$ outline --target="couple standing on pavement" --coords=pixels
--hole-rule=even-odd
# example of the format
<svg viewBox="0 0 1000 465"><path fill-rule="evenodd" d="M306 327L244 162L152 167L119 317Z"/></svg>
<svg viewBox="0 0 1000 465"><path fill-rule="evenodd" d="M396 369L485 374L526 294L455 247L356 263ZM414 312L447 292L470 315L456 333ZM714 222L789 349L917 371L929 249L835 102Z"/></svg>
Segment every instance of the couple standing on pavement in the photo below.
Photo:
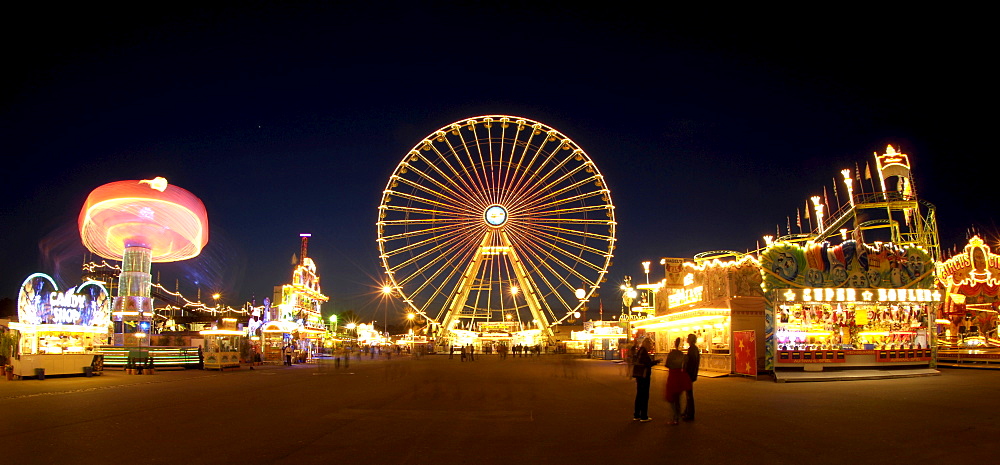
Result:
<svg viewBox="0 0 1000 465"><path fill-rule="evenodd" d="M696 344L698 337L694 334L688 334L687 339L689 347L686 355L680 350L681 338L676 338L674 342L674 349L668 353L666 364L668 369L668 379L666 387L666 397L672 408L673 417L669 424L677 424L682 417L686 421L693 421L695 413L692 382L697 378L700 361L700 354ZM648 415L648 402L651 374L651 369L658 361L653 360L649 353L653 348L652 340L647 337L642 342L635 355L633 372L633 376L636 380L637 388L633 418L643 422L652 420ZM682 413L680 406L680 393L686 393L686 406Z"/></svg>

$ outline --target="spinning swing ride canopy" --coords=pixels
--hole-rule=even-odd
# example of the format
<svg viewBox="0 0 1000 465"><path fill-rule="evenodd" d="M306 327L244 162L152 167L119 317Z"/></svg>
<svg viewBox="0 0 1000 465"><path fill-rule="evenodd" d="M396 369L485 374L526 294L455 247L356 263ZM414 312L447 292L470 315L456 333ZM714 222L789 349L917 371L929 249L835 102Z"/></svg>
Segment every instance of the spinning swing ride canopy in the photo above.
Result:
<svg viewBox="0 0 1000 465"><path fill-rule="evenodd" d="M451 329L461 320L528 322L543 328L572 316L598 288L610 263L615 242L614 209L605 180L590 157L571 139L547 125L521 117L496 115L465 119L443 127L420 141L406 154L389 179L379 207L378 238L381 259L390 285L414 311Z"/></svg>
<svg viewBox="0 0 1000 465"><path fill-rule="evenodd" d="M82 241L90 251L104 258L120 260L124 255L126 247L144 247L152 250L152 262L168 262L184 260L197 256L208 242L208 229L207 212L201 200L185 189L168 184L166 180L158 177L152 180L133 180L112 182L99 187L90 193L80 213L78 223Z"/></svg>

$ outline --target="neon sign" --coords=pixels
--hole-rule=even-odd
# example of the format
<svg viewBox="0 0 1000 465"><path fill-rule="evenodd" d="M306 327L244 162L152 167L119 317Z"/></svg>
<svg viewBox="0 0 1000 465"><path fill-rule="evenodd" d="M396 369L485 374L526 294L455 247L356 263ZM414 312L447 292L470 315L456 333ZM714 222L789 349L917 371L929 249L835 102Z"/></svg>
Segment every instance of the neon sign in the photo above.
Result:
<svg viewBox="0 0 1000 465"><path fill-rule="evenodd" d="M668 307L671 308L688 304L703 301L703 286L698 286L693 288L688 289L672 294L668 296Z"/></svg>
<svg viewBox="0 0 1000 465"><path fill-rule="evenodd" d="M50 293L49 301L51 306L52 318L53 322L57 324L74 324L79 321L83 310L86 308L86 297L83 295L75 294L77 288L73 287L63 293L57 292Z"/></svg>
<svg viewBox="0 0 1000 465"><path fill-rule="evenodd" d="M106 326L110 324L110 301L106 288L98 281L88 281L64 291L60 291L54 280L45 273L36 273L29 276L23 283L19 292L18 305L19 322L26 324L49 324L95 326Z"/></svg>
<svg viewBox="0 0 1000 465"><path fill-rule="evenodd" d="M940 302L942 297L940 291L927 289L894 289L890 288L866 289L842 288L807 288L803 289L793 289L777 290L776 295L778 300L792 302Z"/></svg>
<svg viewBox="0 0 1000 465"><path fill-rule="evenodd" d="M980 283L987 283L992 286L998 284L998 280L993 277L996 272L1000 272L1000 255L993 254L990 249L980 237L974 236L964 248L964 253L959 254L944 262L937 264L938 276L948 284L955 284L960 285Z"/></svg>

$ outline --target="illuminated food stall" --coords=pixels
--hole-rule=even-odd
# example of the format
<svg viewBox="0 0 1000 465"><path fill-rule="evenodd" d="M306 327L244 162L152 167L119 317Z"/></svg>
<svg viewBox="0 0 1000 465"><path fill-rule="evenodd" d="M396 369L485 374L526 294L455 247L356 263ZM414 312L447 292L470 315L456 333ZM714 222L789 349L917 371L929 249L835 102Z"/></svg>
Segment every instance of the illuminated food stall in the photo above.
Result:
<svg viewBox="0 0 1000 465"><path fill-rule="evenodd" d="M509 348L513 346L513 335L521 325L517 322L511 321L490 321L488 322L477 322L479 333L477 339L478 348L484 352L489 351L496 352L501 345Z"/></svg>
<svg viewBox="0 0 1000 465"><path fill-rule="evenodd" d="M764 325L764 300L760 285L761 280L758 262L751 256L742 256L734 252L724 254L735 258L724 261L718 258L701 259L699 263L686 262L672 270L667 270L665 279L656 285L651 304L655 308L654 315L631 323L633 330L653 334L657 353L665 353L672 349L673 341L680 336L683 350L686 346L687 334L696 334L701 352L701 369L729 373L736 369L736 355L733 350L734 332L748 331L761 337L753 337L754 344L744 354L754 363L764 355L763 345L755 341L763 341Z"/></svg>
<svg viewBox="0 0 1000 465"><path fill-rule="evenodd" d="M240 368L240 344L246 337L245 331L236 329L236 319L224 317L222 327L200 331L200 335L204 336L203 361L204 369L215 369L222 370L228 368Z"/></svg>
<svg viewBox="0 0 1000 465"><path fill-rule="evenodd" d="M618 359L619 341L629 339L625 330L618 321L588 321L583 324L583 331L572 331L570 340L565 341L567 353L588 354L593 358L610 359Z"/></svg>
<svg viewBox="0 0 1000 465"><path fill-rule="evenodd" d="M936 317L938 328L939 348L938 361L960 363L1000 363L1000 339L998 335L998 309L1000 305L1000 255L994 254L986 243L978 236L973 236L961 252L936 265L939 286L945 290L946 296Z"/></svg>
<svg viewBox="0 0 1000 465"><path fill-rule="evenodd" d="M96 351L97 347L108 342L110 327L110 303L107 290L100 282L89 281L60 293L52 277L42 273L37 273L27 277L20 290L18 300L18 312L19 322L9 324L10 329L17 331L19 335L18 350L11 361L15 376L36 376L74 374L89 374L102 369L101 358Z"/></svg>
<svg viewBox="0 0 1000 465"><path fill-rule="evenodd" d="M278 321L270 321L263 326L262 331L262 357L264 362L276 362L280 363L284 361L283 351L284 347L294 341L294 337L298 329L298 325L292 322Z"/></svg>
<svg viewBox="0 0 1000 465"><path fill-rule="evenodd" d="M761 255L761 267L766 294L768 321L773 322L767 334L768 366L780 379L782 370L817 371L835 368L871 368L880 369L933 367L934 316L942 295L934 287L931 256L919 246L902 247L887 243L866 244L847 239L838 245L810 242L803 245L781 242L770 245Z"/></svg>

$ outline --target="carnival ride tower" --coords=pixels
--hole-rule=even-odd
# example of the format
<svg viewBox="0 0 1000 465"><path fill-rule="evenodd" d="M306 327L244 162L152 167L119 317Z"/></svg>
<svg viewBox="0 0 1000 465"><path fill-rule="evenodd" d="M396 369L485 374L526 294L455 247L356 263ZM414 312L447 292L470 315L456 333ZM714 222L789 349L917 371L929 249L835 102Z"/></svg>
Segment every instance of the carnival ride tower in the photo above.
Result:
<svg viewBox="0 0 1000 465"><path fill-rule="evenodd" d="M299 261L292 274L292 283L281 286L279 295L275 295L279 313L277 320L286 322L295 323L300 326L298 331L310 338L314 338L326 329L321 314L321 306L330 299L321 292L320 280L315 263L308 255L308 241L312 234L300 234L301 239Z"/></svg>
<svg viewBox="0 0 1000 465"><path fill-rule="evenodd" d="M890 144L882 155L875 153L875 176L866 168L865 177L873 192L864 192L864 184L859 173L855 173L856 178L852 178L849 169L842 172L850 201L831 214L824 215L824 206L819 196L812 197L817 221L816 233L810 236L812 242L822 242L828 238L847 234L862 242L885 241L901 246L914 245L924 248L936 262L941 256L936 217L936 206L918 198L913 179L909 155L896 151Z"/></svg>
<svg viewBox="0 0 1000 465"><path fill-rule="evenodd" d="M440 344L461 328L473 332L480 323L521 328L522 332L537 331L539 341L553 336L551 327L576 314L602 282L613 255L616 222L608 188L596 165L574 141L547 125L521 117L494 115L470 118L447 125L424 138L407 153L392 174L383 193L377 224L380 255L391 294L400 296L412 312L441 327L435 339Z"/></svg>
<svg viewBox="0 0 1000 465"><path fill-rule="evenodd" d="M139 345L144 334L139 328L148 329L153 313L151 293L151 263L156 262L169 262L185 260L199 255L208 240L207 212L202 202L187 190L171 185L162 176L151 180L134 180L114 182L100 186L90 193L79 215L78 224L82 242L93 253L104 258L122 261L117 294L113 302L113 315L124 321L137 322L137 330L123 336L123 345Z"/></svg>

